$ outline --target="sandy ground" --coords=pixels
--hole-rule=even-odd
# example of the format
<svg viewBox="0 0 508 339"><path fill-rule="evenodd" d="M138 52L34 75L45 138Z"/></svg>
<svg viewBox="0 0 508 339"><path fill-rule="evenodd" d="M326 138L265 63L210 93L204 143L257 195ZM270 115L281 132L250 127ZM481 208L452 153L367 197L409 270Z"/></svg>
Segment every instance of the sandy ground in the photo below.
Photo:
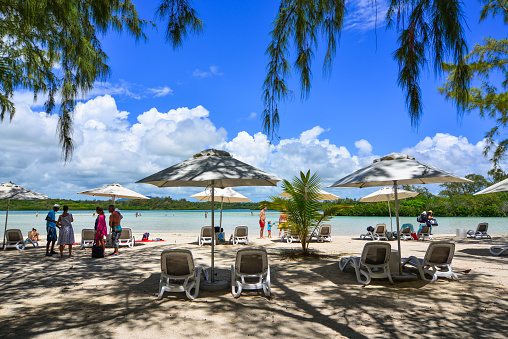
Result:
<svg viewBox="0 0 508 339"><path fill-rule="evenodd" d="M45 338L66 337L133 338L187 337L263 337L276 336L306 338L319 337L342 338L400 338L415 337L506 338L508 334L508 272L506 268L507 257L495 257L487 251L491 245L508 243L508 235L494 235L492 240L457 240L452 236L437 236L434 240L455 240L457 245L452 265L461 281L441 279L432 284L418 280L391 285L386 279L374 281L365 287L358 283L353 271L339 272L338 263L341 256L361 253L365 241L348 237L335 237L331 243L311 243L311 251L319 253L321 257L296 260L288 259L287 254L300 249L300 243L286 244L274 239L251 239L251 246L263 246L269 253L273 297L267 298L261 292L247 291L235 300L230 289L217 292L201 291L196 301L188 301L183 293L166 293L161 301L156 299L160 274L160 254L163 249L178 248L192 249L196 265L210 266L210 246L197 247L195 234L151 234L152 238L161 237L165 242L140 244L131 249L120 248L121 256L101 259L91 259L91 249L75 250L73 258L46 257L44 248L29 248L24 251L10 250L0 253L0 338L31 337ZM234 261L236 250L245 246L219 245L216 249L216 266L219 277L229 280L229 268ZM402 243L403 256L415 255L423 257L430 241L406 241ZM392 248L396 248L396 241L391 241ZM142 234L134 234L138 240Z"/></svg>

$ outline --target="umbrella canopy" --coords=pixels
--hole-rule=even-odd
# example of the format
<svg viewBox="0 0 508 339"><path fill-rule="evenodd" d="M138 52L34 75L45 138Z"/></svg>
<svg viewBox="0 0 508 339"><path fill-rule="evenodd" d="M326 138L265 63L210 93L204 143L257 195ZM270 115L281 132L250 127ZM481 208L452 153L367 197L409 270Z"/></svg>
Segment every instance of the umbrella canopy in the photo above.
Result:
<svg viewBox="0 0 508 339"><path fill-rule="evenodd" d="M505 179L482 190L474 194L474 195L478 195L492 193L508 191L508 179Z"/></svg>
<svg viewBox="0 0 508 339"><path fill-rule="evenodd" d="M392 225L392 219L390 201L395 200L395 192L393 187L383 187L383 188L368 195L360 199L360 202L376 202L387 201L388 203L390 218L391 227L391 231L393 232ZM418 195L418 193L400 189L398 191L398 199L406 199Z"/></svg>
<svg viewBox="0 0 508 339"><path fill-rule="evenodd" d="M422 163L407 155L399 153L391 153L381 158L375 160L372 164L357 171L337 181L329 187L371 187L391 185L396 181L398 185L425 184L452 182L470 182L472 181L453 174Z"/></svg>
<svg viewBox="0 0 508 339"><path fill-rule="evenodd" d="M211 221L212 234L214 234L214 213L215 187L223 188L237 186L276 186L280 179L234 158L226 151L211 149L207 149L195 155L191 158L140 180L136 183L143 183L152 184L159 187L209 187L211 195ZM214 241L212 241L211 252L211 283L213 284L215 280L214 273Z"/></svg>
<svg viewBox="0 0 508 339"><path fill-rule="evenodd" d="M220 226L222 226L222 220L223 204L224 202L228 203L239 202L251 202L251 200L229 187L222 189L219 188L214 191L214 198L220 198L221 204L220 222ZM193 195L190 197L197 199L201 201L211 201L211 190L206 190L204 191Z"/></svg>
<svg viewBox="0 0 508 339"><path fill-rule="evenodd" d="M2 248L6 247L5 246L6 234L8 220L8 216L10 204L10 200L41 200L48 199L48 197L44 195L30 190L22 187L11 182L7 183L2 183L0 186L0 199L7 199L8 201L6 213L6 218L4 232L3 244Z"/></svg>
<svg viewBox="0 0 508 339"><path fill-rule="evenodd" d="M111 197L114 204L116 198L137 199L149 199L149 198L141 194L127 188L117 183L112 184L101 187L77 193L80 194L90 195L92 196Z"/></svg>
<svg viewBox="0 0 508 339"><path fill-rule="evenodd" d="M473 182L464 178L422 163L407 155L399 153L391 153L381 158L375 160L372 164L357 171L337 181L328 187L373 187L378 186L393 185L396 216L397 233L400 234L398 207L398 190L397 185L416 184L442 183L447 182ZM399 271L401 275L401 258L400 237L398 237Z"/></svg>
<svg viewBox="0 0 508 339"><path fill-rule="evenodd" d="M320 200L335 200L340 198L340 197L333 194L320 189L319 195L317 199ZM287 192L283 192L278 195L285 198L291 198L290 194L286 193Z"/></svg>
<svg viewBox="0 0 508 339"><path fill-rule="evenodd" d="M201 152L189 159L140 180L136 183L147 183L162 187L208 187L212 185L219 188L242 186L275 186L280 179L242 162L234 158L227 152L213 149L209 149Z"/></svg>

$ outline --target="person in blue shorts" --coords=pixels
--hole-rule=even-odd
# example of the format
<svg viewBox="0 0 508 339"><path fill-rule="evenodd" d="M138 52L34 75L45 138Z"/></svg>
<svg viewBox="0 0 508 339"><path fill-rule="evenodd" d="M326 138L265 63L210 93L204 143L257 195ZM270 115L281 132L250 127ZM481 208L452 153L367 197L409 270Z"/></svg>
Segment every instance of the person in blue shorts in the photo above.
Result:
<svg viewBox="0 0 508 339"><path fill-rule="evenodd" d="M61 205L55 204L52 210L48 212L46 219L47 241L46 252L46 256L51 256L57 253L54 251L54 247L57 240L56 225L57 221L56 220L56 213L59 209ZM51 253L49 250L50 244L51 242Z"/></svg>
<svg viewBox="0 0 508 339"><path fill-rule="evenodd" d="M114 246L114 252L109 255L114 256L118 256L119 254L118 248L119 246L119 239L121 232L121 227L120 222L123 217L119 211L115 210L115 206L110 204L109 209L110 214L111 212L109 219L109 225L111 228L112 241Z"/></svg>

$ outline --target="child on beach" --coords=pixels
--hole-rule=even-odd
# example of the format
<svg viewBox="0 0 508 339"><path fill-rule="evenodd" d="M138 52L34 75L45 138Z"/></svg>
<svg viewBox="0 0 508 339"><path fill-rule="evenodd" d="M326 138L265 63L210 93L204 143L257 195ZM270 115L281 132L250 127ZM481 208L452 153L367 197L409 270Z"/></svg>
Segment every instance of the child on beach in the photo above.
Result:
<svg viewBox="0 0 508 339"><path fill-rule="evenodd" d="M268 221L267 228L268 234L268 238L271 238L271 230L272 226L271 221Z"/></svg>

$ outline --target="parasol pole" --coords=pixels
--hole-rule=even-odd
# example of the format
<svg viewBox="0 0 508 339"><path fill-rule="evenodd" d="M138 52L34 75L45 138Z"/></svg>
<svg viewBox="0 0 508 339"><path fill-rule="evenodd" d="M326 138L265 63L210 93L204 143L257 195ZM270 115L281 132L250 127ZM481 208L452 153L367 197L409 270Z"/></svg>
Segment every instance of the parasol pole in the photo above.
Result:
<svg viewBox="0 0 508 339"><path fill-rule="evenodd" d="M388 199L387 203L388 202L389 212L390 218L391 230L392 234L393 232L392 217L391 212L390 199Z"/></svg>
<svg viewBox="0 0 508 339"><path fill-rule="evenodd" d="M3 244L2 248L5 250L6 237L7 223L8 219L8 215L10 204L10 199L9 197L8 201L6 213L5 226L4 231Z"/></svg>
<svg viewBox="0 0 508 339"><path fill-rule="evenodd" d="M223 205L223 201L224 197L221 197L221 205L220 220L220 226L222 229L222 219Z"/></svg>
<svg viewBox="0 0 508 339"><path fill-rule="evenodd" d="M214 218L214 196L215 180L212 180L211 185L211 219L212 217L211 228L212 239L211 246L211 276L210 280L213 284L215 280L214 277L214 247L215 239Z"/></svg>
<svg viewBox="0 0 508 339"><path fill-rule="evenodd" d="M394 184L395 202L396 222L397 230L398 256L398 267L399 275L402 275L402 267L401 258L402 258L401 254L400 233L399 221L398 202L398 201L397 180L394 180Z"/></svg>

